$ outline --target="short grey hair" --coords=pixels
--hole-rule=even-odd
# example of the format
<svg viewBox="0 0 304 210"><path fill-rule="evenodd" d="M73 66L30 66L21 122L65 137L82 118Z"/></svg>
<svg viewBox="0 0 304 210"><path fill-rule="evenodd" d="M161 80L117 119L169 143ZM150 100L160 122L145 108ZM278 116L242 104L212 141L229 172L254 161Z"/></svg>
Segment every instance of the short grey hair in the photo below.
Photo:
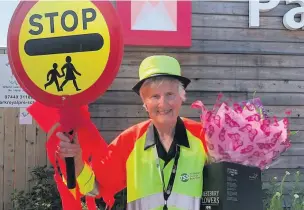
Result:
<svg viewBox="0 0 304 210"><path fill-rule="evenodd" d="M186 100L186 92L184 87L182 83L177 79L172 77L164 76L156 76L158 77L153 77L146 80L142 85L142 87L149 85L152 86L157 86L161 85L164 81L175 82L178 84L178 91L181 98L184 103ZM142 94L140 90L140 95L142 98Z"/></svg>

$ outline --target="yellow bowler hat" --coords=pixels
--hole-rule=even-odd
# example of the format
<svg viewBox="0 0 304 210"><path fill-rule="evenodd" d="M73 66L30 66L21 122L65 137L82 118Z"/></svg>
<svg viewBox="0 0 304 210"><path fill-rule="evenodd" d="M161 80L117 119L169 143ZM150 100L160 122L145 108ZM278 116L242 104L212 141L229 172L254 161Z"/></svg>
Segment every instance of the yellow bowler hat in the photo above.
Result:
<svg viewBox="0 0 304 210"><path fill-rule="evenodd" d="M144 59L140 65L139 70L139 82L132 88L133 92L134 90L138 95L139 93L140 88L146 79L154 77L163 76L167 76L172 77L178 79L183 85L185 89L191 81L191 80L185 77L181 76L181 68L179 62L174 58L169 56L163 55L153 55L155 56L150 56Z"/></svg>

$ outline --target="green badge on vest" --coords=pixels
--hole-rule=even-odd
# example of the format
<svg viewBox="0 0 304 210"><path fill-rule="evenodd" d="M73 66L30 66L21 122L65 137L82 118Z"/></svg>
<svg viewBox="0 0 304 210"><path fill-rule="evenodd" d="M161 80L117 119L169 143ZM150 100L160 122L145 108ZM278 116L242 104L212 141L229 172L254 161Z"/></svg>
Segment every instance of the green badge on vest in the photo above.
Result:
<svg viewBox="0 0 304 210"><path fill-rule="evenodd" d="M190 176L186 173L182 173L184 174L181 174L180 178L182 182L186 182L189 181Z"/></svg>

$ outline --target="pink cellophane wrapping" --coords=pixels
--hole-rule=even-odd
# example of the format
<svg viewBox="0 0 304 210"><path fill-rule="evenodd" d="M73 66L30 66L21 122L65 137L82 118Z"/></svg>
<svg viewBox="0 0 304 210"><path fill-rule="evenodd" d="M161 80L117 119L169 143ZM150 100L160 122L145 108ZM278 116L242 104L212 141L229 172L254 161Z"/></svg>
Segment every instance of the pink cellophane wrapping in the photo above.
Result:
<svg viewBox="0 0 304 210"><path fill-rule="evenodd" d="M286 118L279 121L275 118L266 118L252 101L243 104L243 106L238 103L234 103L232 107L224 102L218 105L219 110L208 110L201 101L197 101L192 104L192 108L202 109L201 118L203 128L205 132L205 137L211 162L222 162L222 161L238 163L244 165L259 167L262 170L269 165L291 146L288 136L288 119Z"/></svg>

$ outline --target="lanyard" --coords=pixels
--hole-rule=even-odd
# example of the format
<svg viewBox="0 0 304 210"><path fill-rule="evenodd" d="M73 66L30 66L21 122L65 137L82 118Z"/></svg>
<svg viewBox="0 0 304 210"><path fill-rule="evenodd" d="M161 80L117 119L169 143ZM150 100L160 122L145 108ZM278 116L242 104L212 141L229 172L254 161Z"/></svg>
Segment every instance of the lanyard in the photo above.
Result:
<svg viewBox="0 0 304 210"><path fill-rule="evenodd" d="M169 181L167 187L167 189L165 189L164 175L163 170L160 166L160 162L156 147L155 145L154 149L155 148L156 161L156 165L158 169L163 186L163 193L165 202L164 205L163 210L168 210L167 203L167 201L172 191L175 178L177 169L178 161L180 154L180 149L179 145L176 144L176 153L174 158L174 162L171 173Z"/></svg>

